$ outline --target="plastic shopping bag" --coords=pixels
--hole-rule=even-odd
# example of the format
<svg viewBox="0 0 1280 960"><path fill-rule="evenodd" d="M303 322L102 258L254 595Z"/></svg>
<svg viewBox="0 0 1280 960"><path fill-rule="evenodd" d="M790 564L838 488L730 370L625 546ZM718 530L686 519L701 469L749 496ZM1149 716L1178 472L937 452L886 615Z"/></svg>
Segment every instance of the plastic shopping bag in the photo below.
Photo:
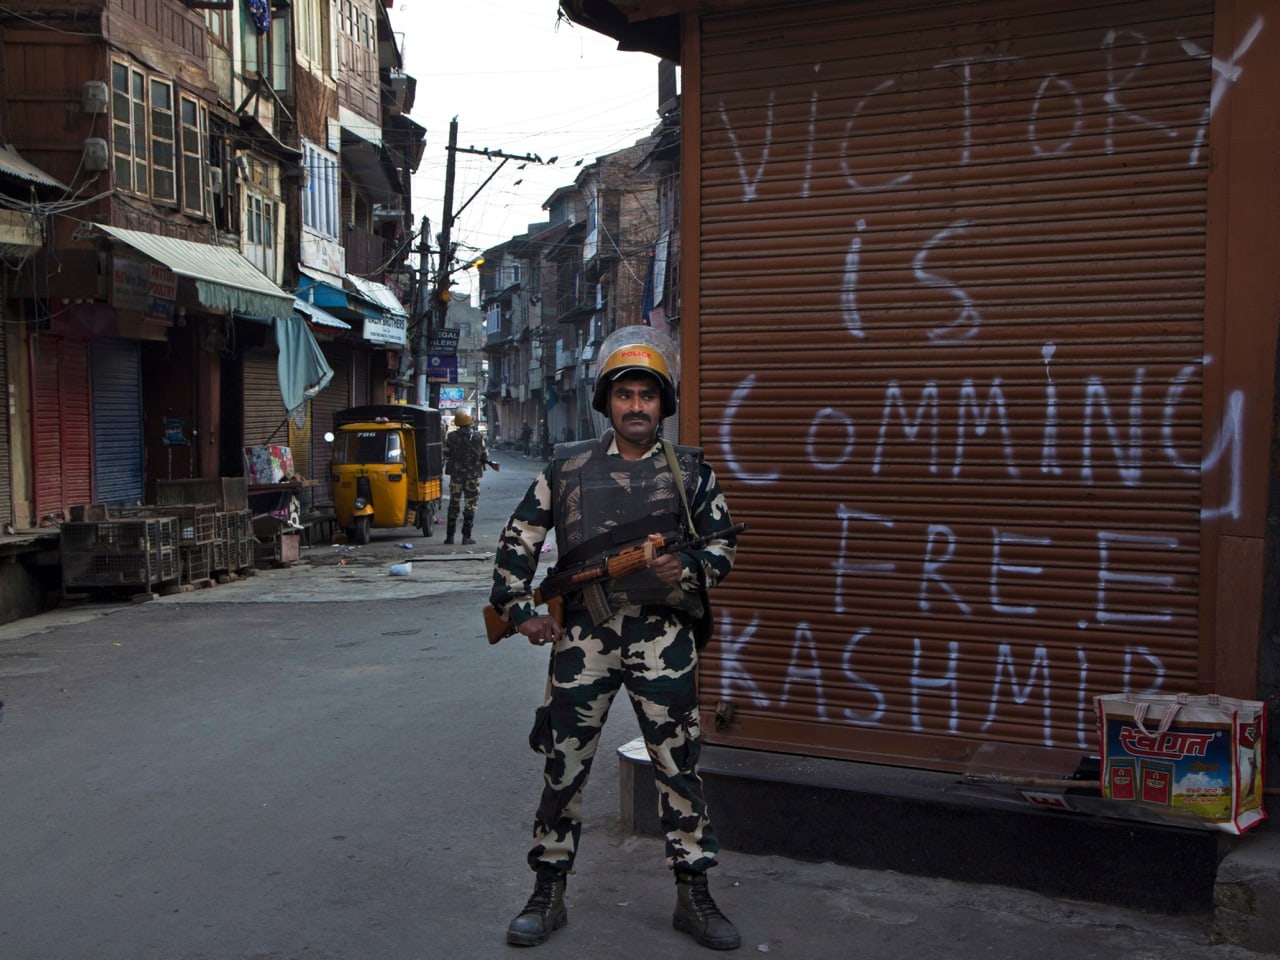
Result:
<svg viewBox="0 0 1280 960"><path fill-rule="evenodd" d="M1103 797L1116 801L1125 801L1192 815L1209 826L1237 835L1268 818L1263 805L1264 780L1265 704L1215 695L1107 694L1095 698L1101 755Z"/></svg>

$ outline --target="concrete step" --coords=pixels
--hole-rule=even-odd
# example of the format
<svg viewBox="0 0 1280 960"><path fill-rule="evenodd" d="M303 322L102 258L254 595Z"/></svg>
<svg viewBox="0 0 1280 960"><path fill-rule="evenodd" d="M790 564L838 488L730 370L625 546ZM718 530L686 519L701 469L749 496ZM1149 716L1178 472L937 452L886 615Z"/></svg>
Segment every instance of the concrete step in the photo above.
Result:
<svg viewBox="0 0 1280 960"><path fill-rule="evenodd" d="M1024 889L1052 897L1078 899L1160 914L1203 917L1221 940L1271 955L1280 947L1280 838L1265 824L1239 838L1189 820L1176 826L1139 807L1105 802L1093 788L1059 790L1066 803L1059 810L1027 798L1042 793L1009 786L974 785L953 774L704 745L699 769L723 849ZM619 748L623 828L641 836L661 836L651 767L641 739ZM1052 802L1054 791L1042 792Z"/></svg>

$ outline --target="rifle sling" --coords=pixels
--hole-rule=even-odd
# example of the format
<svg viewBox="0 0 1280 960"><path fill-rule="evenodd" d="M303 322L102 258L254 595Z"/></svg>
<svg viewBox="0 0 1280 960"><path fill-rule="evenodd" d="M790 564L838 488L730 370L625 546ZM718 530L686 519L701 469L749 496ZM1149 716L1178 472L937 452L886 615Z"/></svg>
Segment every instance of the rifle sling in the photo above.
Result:
<svg viewBox="0 0 1280 960"><path fill-rule="evenodd" d="M686 536L691 539L696 538L698 535L693 522L686 492L684 478L680 467L678 463L674 446L668 441L663 438L662 443L669 467L674 477L676 486L684 511L684 515L687 531Z"/></svg>

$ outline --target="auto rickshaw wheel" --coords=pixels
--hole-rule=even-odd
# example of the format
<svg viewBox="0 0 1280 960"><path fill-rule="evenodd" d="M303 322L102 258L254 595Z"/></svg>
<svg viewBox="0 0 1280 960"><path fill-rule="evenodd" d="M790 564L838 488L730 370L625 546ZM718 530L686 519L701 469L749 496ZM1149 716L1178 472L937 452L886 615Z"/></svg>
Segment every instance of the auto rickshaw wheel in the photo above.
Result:
<svg viewBox="0 0 1280 960"><path fill-rule="evenodd" d="M351 538L357 545L366 545L370 542L371 520L370 516L367 515L354 518L351 534Z"/></svg>
<svg viewBox="0 0 1280 960"><path fill-rule="evenodd" d="M430 537L433 535L435 515L435 509L433 505L427 504L421 504L417 510L417 517L419 529L424 537Z"/></svg>

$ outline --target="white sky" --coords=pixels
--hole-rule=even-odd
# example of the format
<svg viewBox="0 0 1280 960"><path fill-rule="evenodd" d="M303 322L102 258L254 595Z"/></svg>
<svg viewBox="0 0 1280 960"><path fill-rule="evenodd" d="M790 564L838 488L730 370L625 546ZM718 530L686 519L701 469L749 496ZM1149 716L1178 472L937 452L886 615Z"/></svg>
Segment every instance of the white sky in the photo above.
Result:
<svg viewBox="0 0 1280 960"><path fill-rule="evenodd" d="M390 12L392 27L401 38L407 73L417 79L416 101L410 117L427 129L426 151L412 187L415 231L424 215L430 218L433 249L442 221L449 122L458 117L458 146L559 159L553 166L507 162L488 185L476 193L500 161L458 153L453 204L455 212L470 200L453 225L452 240L460 244L459 257L467 257L525 232L529 224L545 220L542 204L557 188L571 184L582 169L574 164L626 147L647 135L657 123L657 58L649 54L618 51L614 40L563 19L557 26L558 0L396 0ZM475 280L474 270L458 278L458 293L472 289Z"/></svg>

